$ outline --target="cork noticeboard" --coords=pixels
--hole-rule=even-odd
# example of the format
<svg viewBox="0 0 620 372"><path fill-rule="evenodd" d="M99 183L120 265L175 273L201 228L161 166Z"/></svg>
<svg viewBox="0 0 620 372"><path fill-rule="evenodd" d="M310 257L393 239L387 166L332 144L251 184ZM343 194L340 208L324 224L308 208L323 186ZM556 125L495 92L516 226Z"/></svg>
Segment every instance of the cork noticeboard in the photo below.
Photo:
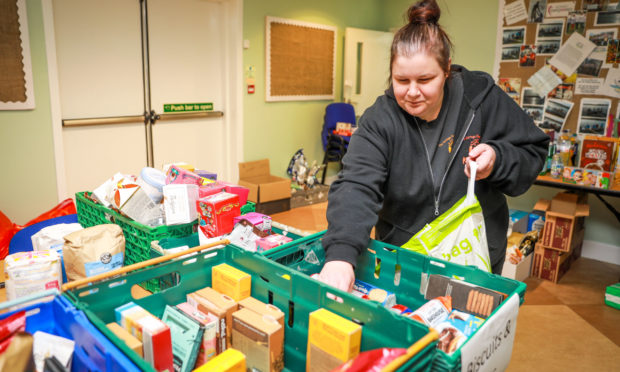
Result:
<svg viewBox="0 0 620 372"><path fill-rule="evenodd" d="M323 100L333 100L335 95L336 27L273 17L266 17L266 101Z"/></svg>
<svg viewBox="0 0 620 372"><path fill-rule="evenodd" d="M610 94L609 90L600 89L587 92L583 90L576 91L577 83L581 86L589 81L595 87L600 84L605 86L607 74L611 71L618 71L618 40L620 36L620 12L610 6L611 1L587 0L505 0L499 0L500 6L504 13L498 28L498 49L496 57L499 61L498 84L515 99L543 130L568 130L572 133L600 135L605 135L614 123L610 116L618 117L618 94ZM546 96L539 99L533 95L528 79L546 65L575 31L596 44L596 48L571 76L562 75L563 81ZM520 2L524 3L527 18L508 25L506 9ZM606 110L606 115L601 114L597 125L588 123L588 114L597 110L600 105ZM616 57L608 60L610 53L615 53ZM554 114L560 112L559 119Z"/></svg>
<svg viewBox="0 0 620 372"><path fill-rule="evenodd" d="M15 110L34 109L34 97L27 18L25 0L0 0L0 22L2 29L0 36L0 110Z"/></svg>

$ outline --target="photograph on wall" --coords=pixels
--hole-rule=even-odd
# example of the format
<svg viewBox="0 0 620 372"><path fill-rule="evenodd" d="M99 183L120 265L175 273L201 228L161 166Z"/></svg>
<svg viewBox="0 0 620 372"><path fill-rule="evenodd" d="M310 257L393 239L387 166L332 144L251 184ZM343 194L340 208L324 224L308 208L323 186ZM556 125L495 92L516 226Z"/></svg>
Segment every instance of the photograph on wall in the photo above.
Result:
<svg viewBox="0 0 620 372"><path fill-rule="evenodd" d="M540 128L546 131L547 130L552 130L556 132L560 132L561 131L563 126L564 126L564 120L562 120L554 116L550 115L544 114L543 120L538 124L539 128Z"/></svg>
<svg viewBox="0 0 620 372"><path fill-rule="evenodd" d="M502 45L511 45L520 44L518 45L524 44L526 29L524 25L520 27L516 27L504 28L502 34Z"/></svg>
<svg viewBox="0 0 620 372"><path fill-rule="evenodd" d="M543 118L545 101L545 97L542 97L537 94L535 90L529 87L527 87L522 89L521 96L521 106L524 111L531 117L535 124L540 125Z"/></svg>
<svg viewBox="0 0 620 372"><path fill-rule="evenodd" d="M546 0L529 0L528 17L528 23L539 23L543 21L546 7Z"/></svg>
<svg viewBox="0 0 620 372"><path fill-rule="evenodd" d="M574 95L574 84L562 83L554 88L549 94L548 97L551 98L566 100L572 100Z"/></svg>
<svg viewBox="0 0 620 372"><path fill-rule="evenodd" d="M558 18L556 19L546 19L541 23L537 24L537 29L536 40L561 39L564 27L564 18Z"/></svg>
<svg viewBox="0 0 620 372"><path fill-rule="evenodd" d="M594 43L596 46L592 53L602 53L606 52L609 41L617 38L617 28L606 28L604 29L595 29L587 30L586 34L586 38Z"/></svg>
<svg viewBox="0 0 620 372"><path fill-rule="evenodd" d="M603 60L595 58L587 57L577 69L577 73L580 74L598 77L602 66L603 66Z"/></svg>
<svg viewBox="0 0 620 372"><path fill-rule="evenodd" d="M612 64L620 63L620 40L618 39L613 39L609 41L607 49L605 64L614 65Z"/></svg>
<svg viewBox="0 0 620 372"><path fill-rule="evenodd" d="M561 39L556 39L552 40L538 40L536 44L537 48L537 54L540 55L553 55L560 49L561 43Z"/></svg>
<svg viewBox="0 0 620 372"><path fill-rule="evenodd" d="M609 0L582 0L582 8L583 10L592 11L597 11L606 10L609 2Z"/></svg>
<svg viewBox="0 0 620 372"><path fill-rule="evenodd" d="M586 17L587 11L573 11L575 12L570 12L567 18L566 24L566 28L565 32L568 36L574 32L584 35L585 33L586 21Z"/></svg>
<svg viewBox="0 0 620 372"><path fill-rule="evenodd" d="M498 82L499 87L513 99L518 105L520 102L521 80L520 78L500 78Z"/></svg>
<svg viewBox="0 0 620 372"><path fill-rule="evenodd" d="M519 62L519 66L524 67L531 67L535 65L536 51L536 45L521 45L520 47Z"/></svg>
<svg viewBox="0 0 620 372"><path fill-rule="evenodd" d="M607 99L583 98L581 101L580 106L578 124L578 134L586 134L603 135L605 134L606 126L611 105L611 100Z"/></svg>
<svg viewBox="0 0 620 372"><path fill-rule="evenodd" d="M521 47L520 45L518 45L514 46L502 47L502 51L501 58L502 62L517 61L519 60L520 51Z"/></svg>
<svg viewBox="0 0 620 372"><path fill-rule="evenodd" d="M612 25L620 25L620 10L613 10L611 11L597 12L595 19L595 26Z"/></svg>

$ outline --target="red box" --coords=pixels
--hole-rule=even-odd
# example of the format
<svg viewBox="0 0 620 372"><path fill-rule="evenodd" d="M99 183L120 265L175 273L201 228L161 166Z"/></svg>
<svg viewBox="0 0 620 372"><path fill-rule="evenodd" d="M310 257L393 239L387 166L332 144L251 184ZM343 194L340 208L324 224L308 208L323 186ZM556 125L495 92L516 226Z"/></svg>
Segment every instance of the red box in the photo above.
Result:
<svg viewBox="0 0 620 372"><path fill-rule="evenodd" d="M571 264L571 253L557 251L559 250L545 248L542 256L542 260L540 268L540 278L552 281L556 284L560 279L568 270Z"/></svg>
<svg viewBox="0 0 620 372"><path fill-rule="evenodd" d="M220 236L231 232L234 226L234 217L240 216L240 205L238 195L225 192L220 193L204 197L197 201L197 205L199 216L199 227L204 235L210 238Z"/></svg>

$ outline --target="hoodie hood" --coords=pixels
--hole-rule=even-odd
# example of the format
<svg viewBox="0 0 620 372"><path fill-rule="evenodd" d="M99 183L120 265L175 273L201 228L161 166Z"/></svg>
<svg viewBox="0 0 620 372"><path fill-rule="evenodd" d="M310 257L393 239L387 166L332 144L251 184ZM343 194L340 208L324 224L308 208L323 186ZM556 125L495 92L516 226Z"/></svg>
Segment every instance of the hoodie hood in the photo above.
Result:
<svg viewBox="0 0 620 372"><path fill-rule="evenodd" d="M464 89L464 95L465 101L471 109L476 110L492 89L495 83L490 75L481 71L470 71L461 65L453 64L451 66L451 76L458 74L462 76ZM386 96L394 100L396 100L391 83L389 87L385 92Z"/></svg>

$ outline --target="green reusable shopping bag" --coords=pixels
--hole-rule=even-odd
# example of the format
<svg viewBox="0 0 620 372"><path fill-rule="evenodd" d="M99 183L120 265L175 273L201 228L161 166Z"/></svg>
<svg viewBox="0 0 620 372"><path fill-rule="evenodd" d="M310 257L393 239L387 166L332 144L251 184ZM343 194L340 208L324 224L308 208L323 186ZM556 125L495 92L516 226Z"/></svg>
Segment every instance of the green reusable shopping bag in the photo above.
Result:
<svg viewBox="0 0 620 372"><path fill-rule="evenodd" d="M456 203L447 211L428 224L401 247L423 254L464 265L473 265L487 272L491 272L484 220L481 207L474 193L474 189L477 166L476 162L470 162L470 178L468 184L467 194Z"/></svg>

